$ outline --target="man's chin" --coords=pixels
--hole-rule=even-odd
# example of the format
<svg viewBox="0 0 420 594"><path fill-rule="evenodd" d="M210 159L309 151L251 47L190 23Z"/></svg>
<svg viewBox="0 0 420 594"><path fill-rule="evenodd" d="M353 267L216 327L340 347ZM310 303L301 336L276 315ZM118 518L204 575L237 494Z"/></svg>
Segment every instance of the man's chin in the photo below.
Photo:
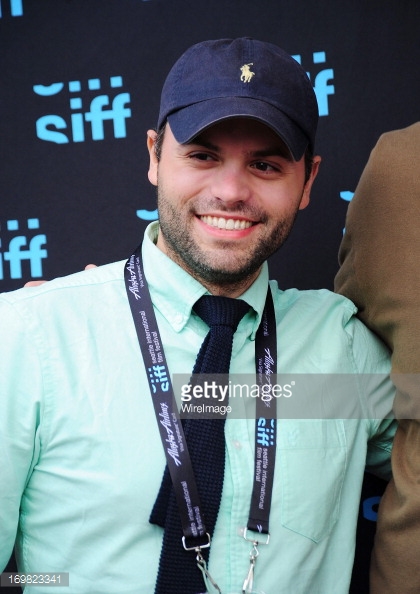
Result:
<svg viewBox="0 0 420 594"><path fill-rule="evenodd" d="M251 266L242 267L234 266L221 266L217 267L213 265L209 265L195 264L194 268L190 267L190 269L194 276L199 278L208 283L215 284L222 286L227 286L243 282L250 277L256 277L261 265L262 264Z"/></svg>

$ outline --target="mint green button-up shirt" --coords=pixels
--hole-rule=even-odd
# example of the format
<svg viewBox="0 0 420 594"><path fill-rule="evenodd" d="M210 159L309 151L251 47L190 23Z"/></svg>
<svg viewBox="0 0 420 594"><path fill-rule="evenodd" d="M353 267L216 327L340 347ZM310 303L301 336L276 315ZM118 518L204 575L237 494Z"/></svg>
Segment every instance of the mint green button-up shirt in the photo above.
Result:
<svg viewBox="0 0 420 594"><path fill-rule="evenodd" d="M160 485L165 462L140 351L126 295L123 278L124 261L51 281L41 287L2 294L0 307L0 570L6 565L15 543L20 573L69 572L69 584L65 594L153 594L163 530L147 521ZM348 592L355 544L355 530L365 464L383 476L388 476L393 422L364 418L336 420L278 420L278 446L270 522L271 537L268 546L261 546L255 570L254 590L267 594L343 594ZM388 352L354 316L355 308L351 302L327 291L282 291L272 282L277 322L279 372L329 374L386 374L389 369ZM228 419L225 426L226 462L222 501L211 549L209 570L224 594L239 593L248 570L251 545L239 534L247 521L252 487L254 458L254 420ZM207 290L155 247L156 224L150 225L143 244L144 267L171 373L190 373L208 327L191 311L194 303ZM242 297L252 306L234 336L231 373L254 372L254 340L263 309L268 282L268 270L265 264L258 278ZM394 391L389 381L382 381L357 396L363 410L376 403L390 410ZM25 593L50 594L50 587L26 587Z"/></svg>

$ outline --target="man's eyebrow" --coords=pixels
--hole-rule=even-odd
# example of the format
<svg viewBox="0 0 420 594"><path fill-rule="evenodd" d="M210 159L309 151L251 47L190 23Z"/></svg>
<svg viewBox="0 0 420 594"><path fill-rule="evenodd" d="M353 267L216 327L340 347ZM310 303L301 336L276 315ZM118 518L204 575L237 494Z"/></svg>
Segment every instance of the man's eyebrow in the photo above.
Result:
<svg viewBox="0 0 420 594"><path fill-rule="evenodd" d="M251 156L259 158L272 157L278 156L285 159L289 161L293 161L293 157L287 147L283 145L276 145L269 148L250 152Z"/></svg>
<svg viewBox="0 0 420 594"><path fill-rule="evenodd" d="M288 161L293 161L293 157L287 147L283 144L278 144L262 149L254 151L249 151L249 156L254 158L279 157L286 159ZM203 148L216 152L218 152L221 150L219 146L197 136L197 137L186 143L184 146L192 146L196 145Z"/></svg>
<svg viewBox="0 0 420 594"><path fill-rule="evenodd" d="M191 140L185 143L184 146L192 146L196 145L196 146L208 149L216 152L220 151L220 147L202 139L199 135Z"/></svg>

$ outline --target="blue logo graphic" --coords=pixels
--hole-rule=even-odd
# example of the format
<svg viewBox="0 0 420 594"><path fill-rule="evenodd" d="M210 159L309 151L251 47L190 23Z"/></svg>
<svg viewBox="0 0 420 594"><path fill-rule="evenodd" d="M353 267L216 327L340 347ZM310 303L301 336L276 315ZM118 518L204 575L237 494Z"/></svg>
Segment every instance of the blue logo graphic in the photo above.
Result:
<svg viewBox="0 0 420 594"><path fill-rule="evenodd" d="M350 202L352 199L354 195L354 192L348 191L341 191L340 194L340 198L348 202Z"/></svg>
<svg viewBox="0 0 420 594"><path fill-rule="evenodd" d="M9 0L10 8L10 13L12 17L24 16L23 15L23 5L22 0ZM2 0L0 0L0 18L2 18L3 17L2 6ZM4 0L3 0L4 3L6 1Z"/></svg>
<svg viewBox="0 0 420 594"><path fill-rule="evenodd" d="M316 74L313 84L318 104L319 114L321 116L327 116L329 112L328 96L335 94L335 89L334 85L328 84L334 77L334 70L329 68L322 70ZM322 64L326 62L326 53L322 51L313 53L313 61L314 65ZM293 55L292 57L301 65L301 55ZM309 72L307 72L309 78L313 80Z"/></svg>
<svg viewBox="0 0 420 594"><path fill-rule="evenodd" d="M340 194L340 198L347 202L350 202L352 199L354 195L354 192L350 191L341 191ZM343 235L345 232L345 228L343 228Z"/></svg>
<svg viewBox="0 0 420 594"><path fill-rule="evenodd" d="M269 421L263 418L259 418L257 425L257 444L268 447L274 445L274 425L275 421L273 418Z"/></svg>
<svg viewBox="0 0 420 594"><path fill-rule="evenodd" d="M381 498L380 496L375 496L368 498L363 501L363 517L368 520L375 522L377 521L378 508Z"/></svg>
<svg viewBox="0 0 420 594"><path fill-rule="evenodd" d="M168 391L170 386L169 381L167 374L166 367L163 365L154 365L148 368L149 378L153 393L156 393L159 384L161 390L164 392Z"/></svg>
<svg viewBox="0 0 420 594"><path fill-rule="evenodd" d="M82 86L80 81L70 81L67 85L68 90L71 94L70 99L70 126L61 115L50 114L43 116L37 120L36 125L37 136L42 140L62 144L70 142L70 135L59 131L71 128L71 141L76 142L84 142L86 138L86 128L90 128L90 136L93 141L105 140L105 130L104 121L112 121L114 138L126 138L126 119L131 117L131 109L127 107L130 101L130 93L124 92L114 95L112 99L107 94L99 94L92 98L88 110L84 111L82 98L75 95L81 92ZM34 85L33 89L36 94L43 97L50 97L58 94L66 87L65 83L57 82L46 86L42 85ZM89 91L101 91L101 79L94 78L87 81ZM117 89L123 86L123 80L121 76L114 76L109 79L111 89Z"/></svg>
<svg viewBox="0 0 420 594"><path fill-rule="evenodd" d="M47 258L48 253L44 247L47 240L46 235L42 234L38 234L29 238L23 235L15 235L11 238L7 239L8 245L8 251L0 252L0 280L5 279L5 268L9 262L9 279L19 279L23 277L22 266L22 262L26 260L30 265L30 274L32 278L40 278L42 275L42 259ZM6 231L14 233L19 231L19 221L15 220L8 220L6 223ZM27 227L28 231L33 231L39 229L39 219L27 219ZM2 244L2 239L0 239L0 250L6 248L6 244Z"/></svg>
<svg viewBox="0 0 420 594"><path fill-rule="evenodd" d="M143 220L148 221L152 221L157 220L158 216L158 211L157 209L153 210L138 209L136 212L137 217Z"/></svg>

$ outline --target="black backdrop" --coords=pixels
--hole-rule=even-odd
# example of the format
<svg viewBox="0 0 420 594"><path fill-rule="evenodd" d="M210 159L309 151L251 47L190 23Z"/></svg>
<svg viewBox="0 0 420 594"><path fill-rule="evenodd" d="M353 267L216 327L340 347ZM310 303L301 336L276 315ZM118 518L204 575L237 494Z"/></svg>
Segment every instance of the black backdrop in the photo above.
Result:
<svg viewBox="0 0 420 594"><path fill-rule="evenodd" d="M337 251L343 228L346 208L370 151L381 132L406 126L420 119L420 4L418 0L167 0L0 0L0 291L13 290L32 278L50 278L80 270L87 262L104 263L125 258L139 242L148 220L155 217L155 194L147 180L146 130L156 124L160 87L169 68L182 51L195 42L210 38L250 36L276 43L298 59L309 74L317 93L321 114L316 152L324 158L308 210L300 212L295 230L279 254L271 259L271 274L284 287L331 288L337 265ZM356 565L352 592L367 592L366 574L370 541L382 484L368 476L362 497Z"/></svg>

